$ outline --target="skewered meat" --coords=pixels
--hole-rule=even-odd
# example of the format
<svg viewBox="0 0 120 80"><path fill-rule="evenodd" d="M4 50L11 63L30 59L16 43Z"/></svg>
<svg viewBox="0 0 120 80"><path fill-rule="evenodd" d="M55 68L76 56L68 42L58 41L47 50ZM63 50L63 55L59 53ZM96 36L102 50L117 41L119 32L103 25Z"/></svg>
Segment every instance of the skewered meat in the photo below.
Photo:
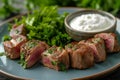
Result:
<svg viewBox="0 0 120 80"><path fill-rule="evenodd" d="M23 61L23 63L21 63L24 68L28 68L32 66L38 61L41 59L41 55L47 48L48 50L48 45L44 42L37 40L31 40L21 46L21 61Z"/></svg>
<svg viewBox="0 0 120 80"><path fill-rule="evenodd" d="M26 33L25 28L26 27L22 24L18 26L15 24L12 28L10 32L10 36L13 37L17 35L24 35L24 37Z"/></svg>
<svg viewBox="0 0 120 80"><path fill-rule="evenodd" d="M78 42L80 43L83 43L89 46L94 52L94 56L95 62L100 62L105 61L106 57L106 53L105 49L104 40L101 38L92 38L85 41L86 40L82 41Z"/></svg>
<svg viewBox="0 0 120 80"><path fill-rule="evenodd" d="M96 34L95 37L100 37L105 41L106 51L110 53L116 52L120 51L120 47L118 42L117 39L116 34L114 33L99 33L101 34Z"/></svg>
<svg viewBox="0 0 120 80"><path fill-rule="evenodd" d="M86 44L75 44L75 46L72 42L71 46L72 44L71 51L69 54L70 54L71 66L72 68L83 69L91 67L94 65L94 60L93 51L90 47L85 45ZM66 48L68 51L67 47L66 45Z"/></svg>
<svg viewBox="0 0 120 80"><path fill-rule="evenodd" d="M63 70L61 71L68 69L69 67L69 57L68 52L64 49L60 47L52 46L54 47L52 47L45 51L42 55L42 61L43 65L48 67L51 68L55 69L56 70Z"/></svg>
<svg viewBox="0 0 120 80"><path fill-rule="evenodd" d="M27 40L27 38L26 37L21 35L16 35L18 36L14 36L13 39L12 39L9 41L7 41L3 42L4 48L7 56L11 59L15 59L20 57L20 49L21 45L25 43Z"/></svg>

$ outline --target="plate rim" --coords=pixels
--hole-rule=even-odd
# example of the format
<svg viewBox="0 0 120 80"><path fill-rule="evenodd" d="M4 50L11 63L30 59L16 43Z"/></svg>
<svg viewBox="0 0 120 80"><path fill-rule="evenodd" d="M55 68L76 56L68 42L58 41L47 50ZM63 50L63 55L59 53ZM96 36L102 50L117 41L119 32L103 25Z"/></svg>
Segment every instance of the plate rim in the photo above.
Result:
<svg viewBox="0 0 120 80"><path fill-rule="evenodd" d="M117 64L112 67L97 73L87 76L79 78L80 77L72 78L72 80L83 80L96 78L102 76L108 75L116 70L120 67L120 63ZM32 79L18 76L2 70L0 70L0 75L1 75L12 78L19 80L17 79L22 80L32 80ZM11 22L16 18L20 18L20 17L25 15L28 13L21 13L23 14L18 14L18 15L10 18L4 21L0 22L0 27L2 27L2 25L7 24L5 23ZM78 9L78 10L82 9L86 9L86 8L72 7L59 7L62 9ZM118 21L119 19L120 21L120 19L116 17Z"/></svg>

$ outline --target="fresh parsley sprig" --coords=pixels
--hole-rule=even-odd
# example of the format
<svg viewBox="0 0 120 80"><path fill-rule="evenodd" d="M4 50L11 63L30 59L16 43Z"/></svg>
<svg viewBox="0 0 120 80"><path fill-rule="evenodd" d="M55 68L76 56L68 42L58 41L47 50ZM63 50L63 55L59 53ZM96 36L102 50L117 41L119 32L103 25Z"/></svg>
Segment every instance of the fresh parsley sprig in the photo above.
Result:
<svg viewBox="0 0 120 80"><path fill-rule="evenodd" d="M56 6L49 6L47 7L42 7L38 10L33 11L33 13L28 15L27 17L22 17L22 19L15 24L25 24L26 28L25 26L27 33L27 35L28 39L32 40L33 39L41 40L46 42L47 44L51 46L55 45L58 46L62 46L62 47L73 40L72 39L66 32L65 29L64 20L66 16L69 13L59 14L58 11L58 7Z"/></svg>

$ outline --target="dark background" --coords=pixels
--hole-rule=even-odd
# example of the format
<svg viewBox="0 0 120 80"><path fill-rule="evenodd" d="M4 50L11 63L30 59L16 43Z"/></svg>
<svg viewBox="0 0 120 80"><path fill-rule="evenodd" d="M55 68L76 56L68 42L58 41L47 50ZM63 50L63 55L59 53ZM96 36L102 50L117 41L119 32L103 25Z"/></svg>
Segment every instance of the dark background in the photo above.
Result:
<svg viewBox="0 0 120 80"><path fill-rule="evenodd" d="M73 7L86 8L90 8L99 10L103 10L109 12L115 16L120 18L120 0L0 0L0 19L4 19L3 20L19 14L22 13L29 11L31 11L38 8L42 6L54 6L56 5L60 7Z"/></svg>

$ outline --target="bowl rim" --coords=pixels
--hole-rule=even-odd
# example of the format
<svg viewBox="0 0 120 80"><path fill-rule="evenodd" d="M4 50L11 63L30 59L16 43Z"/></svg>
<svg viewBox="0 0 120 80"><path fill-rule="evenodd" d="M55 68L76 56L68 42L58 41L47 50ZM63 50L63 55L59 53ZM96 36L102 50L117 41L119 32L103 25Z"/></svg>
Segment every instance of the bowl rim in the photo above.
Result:
<svg viewBox="0 0 120 80"><path fill-rule="evenodd" d="M96 33L100 33L104 31L106 31L116 26L117 21L116 17L111 14L111 13L101 10L91 9L87 8L83 8L75 12L68 14L64 20L65 27L69 28L72 32L73 31L80 33L80 32L83 33L88 33L89 34L90 33L95 34ZM81 12L91 12L95 13L102 14L106 15L112 18L113 21L111 25L108 27L104 29L95 31L85 31L77 30L71 27L70 26L68 22L67 23L68 18L72 16L80 13ZM72 19L76 17L75 15Z"/></svg>

